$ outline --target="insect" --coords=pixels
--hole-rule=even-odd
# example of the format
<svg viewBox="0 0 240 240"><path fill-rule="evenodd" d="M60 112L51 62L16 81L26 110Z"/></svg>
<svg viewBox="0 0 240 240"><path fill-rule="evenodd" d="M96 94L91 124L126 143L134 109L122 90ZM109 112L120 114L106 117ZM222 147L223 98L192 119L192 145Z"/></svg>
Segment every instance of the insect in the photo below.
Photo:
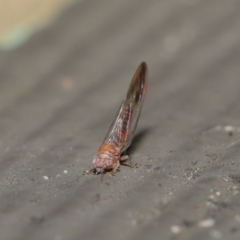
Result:
<svg viewBox="0 0 240 240"><path fill-rule="evenodd" d="M141 111L145 96L147 87L147 64L144 62L142 62L136 71L131 82L125 98L121 105L119 110L114 120L111 125L107 134L103 142L99 148L97 154L94 158L93 163L93 168L84 172L85 174L89 174L91 172L103 175L106 171L110 171L113 176L118 170L119 172L120 162L128 160L131 167L137 166L132 163L128 155L123 154L130 145L132 141Z"/></svg>

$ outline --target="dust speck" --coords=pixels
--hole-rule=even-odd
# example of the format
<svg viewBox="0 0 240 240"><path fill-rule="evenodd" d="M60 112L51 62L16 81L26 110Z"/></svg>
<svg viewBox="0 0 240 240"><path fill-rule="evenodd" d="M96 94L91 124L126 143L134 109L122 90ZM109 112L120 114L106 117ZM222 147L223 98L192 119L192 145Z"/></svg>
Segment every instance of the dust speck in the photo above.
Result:
<svg viewBox="0 0 240 240"><path fill-rule="evenodd" d="M172 225L171 227L171 231L173 234L177 234L181 232L182 231L182 227L178 225Z"/></svg>
<svg viewBox="0 0 240 240"><path fill-rule="evenodd" d="M199 227L206 228L211 227L215 225L215 220L210 218L209 219L205 219L199 222L198 225Z"/></svg>

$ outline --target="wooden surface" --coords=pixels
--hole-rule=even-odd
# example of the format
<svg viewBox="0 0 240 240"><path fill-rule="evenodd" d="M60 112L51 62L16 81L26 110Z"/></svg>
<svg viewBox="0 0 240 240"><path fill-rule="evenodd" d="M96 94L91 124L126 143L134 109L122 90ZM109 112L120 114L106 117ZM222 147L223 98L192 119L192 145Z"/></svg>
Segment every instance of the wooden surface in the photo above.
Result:
<svg viewBox="0 0 240 240"><path fill-rule="evenodd" d="M97 4L92 0L78 2L62 14L55 22L36 34L25 44L14 50L0 53L0 224L1 240L17 239L26 240L49 239L53 240L100 239L240 239L240 195L239 191L240 175L240 64L240 2L236 0L228 1L186 1L152 1L134 0L112 1L104 0ZM134 141L129 151L132 159L139 167L135 170L125 166L114 177L107 173L101 183L100 176L83 176L82 171L90 167L93 157L102 141L125 95L132 76L141 61L146 61L149 68L149 87Z"/></svg>

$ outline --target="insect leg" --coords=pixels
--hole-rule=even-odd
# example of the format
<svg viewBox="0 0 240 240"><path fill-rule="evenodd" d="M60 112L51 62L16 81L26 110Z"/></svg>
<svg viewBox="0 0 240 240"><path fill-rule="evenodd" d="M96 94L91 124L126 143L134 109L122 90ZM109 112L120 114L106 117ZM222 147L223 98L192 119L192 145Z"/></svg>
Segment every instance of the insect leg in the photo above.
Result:
<svg viewBox="0 0 240 240"><path fill-rule="evenodd" d="M96 168L93 166L92 168L85 170L83 170L83 175L88 175L92 172L96 174Z"/></svg>
<svg viewBox="0 0 240 240"><path fill-rule="evenodd" d="M135 163L134 165L132 162L129 156L130 155L123 155L122 157L121 155L120 161L128 161L129 166L132 168L137 168L137 164Z"/></svg>
<svg viewBox="0 0 240 240"><path fill-rule="evenodd" d="M86 169L88 170L83 170L83 175L89 175L92 171L93 173L93 169Z"/></svg>
<svg viewBox="0 0 240 240"><path fill-rule="evenodd" d="M117 171L121 171L119 170L120 164L118 160L117 164L111 172L111 175L114 176L114 175Z"/></svg>

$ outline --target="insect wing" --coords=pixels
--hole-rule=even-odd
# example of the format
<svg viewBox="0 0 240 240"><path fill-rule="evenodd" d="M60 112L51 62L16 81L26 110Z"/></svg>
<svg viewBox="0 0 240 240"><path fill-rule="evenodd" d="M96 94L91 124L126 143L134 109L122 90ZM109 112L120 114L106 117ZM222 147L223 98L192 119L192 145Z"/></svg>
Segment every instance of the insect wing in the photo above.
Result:
<svg viewBox="0 0 240 240"><path fill-rule="evenodd" d="M132 141L141 111L147 87L147 66L145 62L142 62L135 73L131 82L125 99L121 105L119 110L103 142L104 143L112 142L121 153L128 148Z"/></svg>

